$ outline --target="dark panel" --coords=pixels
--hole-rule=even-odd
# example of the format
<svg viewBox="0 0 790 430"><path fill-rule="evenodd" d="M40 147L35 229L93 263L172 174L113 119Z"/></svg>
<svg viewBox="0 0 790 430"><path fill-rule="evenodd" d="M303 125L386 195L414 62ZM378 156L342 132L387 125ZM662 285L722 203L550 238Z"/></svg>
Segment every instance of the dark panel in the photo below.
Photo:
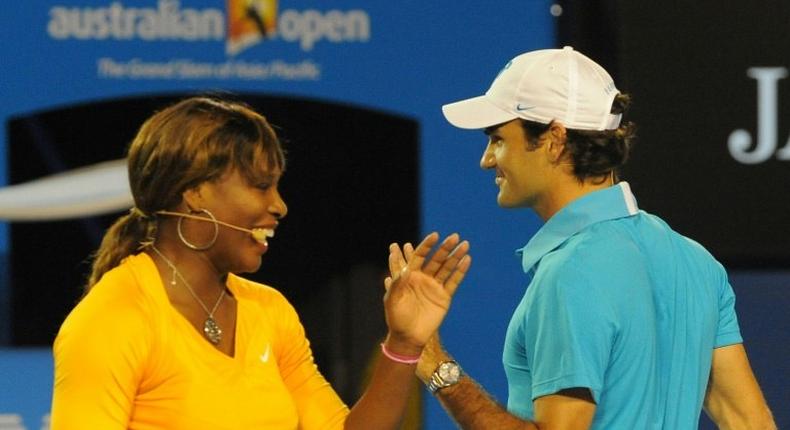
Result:
<svg viewBox="0 0 790 430"><path fill-rule="evenodd" d="M661 3L619 1L621 24L620 88L635 96L631 118L639 125L639 139L625 175L631 182L642 207L660 215L679 231L699 241L730 267L763 268L790 267L790 249L787 245L789 205L783 196L790 187L790 160L778 160L773 151L767 160L754 164L742 164L729 152L728 141L734 130L744 129L757 141L757 81L747 76L747 69L755 67L788 67L790 6L787 2L761 0L752 2L684 2L682 7ZM790 131L786 113L790 107L787 79L778 80L778 123L771 127L778 137L778 149L786 145Z"/></svg>
<svg viewBox="0 0 790 430"><path fill-rule="evenodd" d="M594 60L608 71L612 76L616 83L620 82L618 57L619 49L619 18L617 2L613 0L563 0L555 3L556 20L556 33L558 47L565 46L570 46ZM558 12L556 5L561 6Z"/></svg>
<svg viewBox="0 0 790 430"><path fill-rule="evenodd" d="M771 74L764 68L775 67L779 77L787 74L790 37L786 31L790 18L790 4L781 1L731 2L705 1L668 4L604 0L567 0L560 2L564 13L557 19L559 45L571 44L604 66L612 73L621 91L632 94L634 103L627 118L638 124L638 140L631 160L624 171L624 177L631 182L642 208L661 216L680 232L699 241L730 267L751 268L790 268L790 247L786 246L790 231L785 220L790 216L790 207L781 196L790 186L790 124L785 113L790 107L786 78L763 78L763 88L774 86L777 103L762 111L763 120L772 115L779 119L766 128L776 134L776 139L768 140L765 133L758 131L758 74ZM744 152L754 152L761 139L774 146L766 159L756 163L745 163L731 153L728 143L735 130L742 130L753 139ZM780 159L778 152L786 146L786 159ZM749 75L749 68L761 68Z"/></svg>

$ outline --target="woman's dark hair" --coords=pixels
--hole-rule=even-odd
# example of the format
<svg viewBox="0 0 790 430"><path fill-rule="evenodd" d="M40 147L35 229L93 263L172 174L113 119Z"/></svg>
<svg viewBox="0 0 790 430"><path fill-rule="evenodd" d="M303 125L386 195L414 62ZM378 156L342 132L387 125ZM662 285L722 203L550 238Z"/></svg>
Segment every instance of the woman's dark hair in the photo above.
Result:
<svg viewBox="0 0 790 430"><path fill-rule="evenodd" d="M88 280L86 291L98 282L103 274L116 266L124 259L155 239L157 225L156 212L171 209L180 203L183 192L207 181L216 180L231 169L235 169L251 183L256 183L273 171L284 171L285 157L277 136L265 118L242 103L207 97L193 97L179 102L156 113L146 120L129 146L128 155L128 175L135 206L130 213L120 217L107 231L93 259L92 272Z"/></svg>
<svg viewBox="0 0 790 430"><path fill-rule="evenodd" d="M627 122L620 125L617 129L600 131L566 129L566 140L564 152L573 165L573 172L577 179L581 182L589 178L604 178L612 173L617 178L618 171L627 162L636 134L636 126L631 122ZM525 120L521 120L522 127L530 145L537 146L539 137L549 129L551 124L546 124ZM618 94L614 99L611 114L624 114L630 104L630 96L625 94Z"/></svg>

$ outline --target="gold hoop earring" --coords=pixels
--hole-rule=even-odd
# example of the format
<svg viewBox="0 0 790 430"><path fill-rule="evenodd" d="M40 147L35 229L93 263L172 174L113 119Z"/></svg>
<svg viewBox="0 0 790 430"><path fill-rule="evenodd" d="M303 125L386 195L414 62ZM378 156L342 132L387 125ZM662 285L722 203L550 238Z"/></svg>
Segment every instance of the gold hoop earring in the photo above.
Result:
<svg viewBox="0 0 790 430"><path fill-rule="evenodd" d="M206 250L212 247L215 243L217 239L219 230L218 224L216 219L212 213L206 209L200 209L196 212L201 212L206 214L209 216L210 220L214 226L214 234L212 238L207 245L199 246L193 244L186 239L182 231L182 222L185 217L179 217L177 225L177 232L182 243L188 247L194 250L201 251Z"/></svg>

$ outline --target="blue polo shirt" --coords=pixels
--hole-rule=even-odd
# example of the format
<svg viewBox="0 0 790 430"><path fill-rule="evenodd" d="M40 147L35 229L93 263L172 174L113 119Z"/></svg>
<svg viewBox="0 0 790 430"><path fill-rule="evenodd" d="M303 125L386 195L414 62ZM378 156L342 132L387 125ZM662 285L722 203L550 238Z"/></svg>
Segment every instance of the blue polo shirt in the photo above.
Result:
<svg viewBox="0 0 790 430"><path fill-rule="evenodd" d="M639 210L627 183L623 183L588 194L574 201L555 214L519 252L524 271L532 279L507 329L503 360L509 386L508 411L525 419L533 419L533 402L536 398L574 387L588 387L597 405L592 429L696 429L708 380L713 349L742 342L734 308L735 299L724 269L701 245L675 232L662 219Z"/></svg>

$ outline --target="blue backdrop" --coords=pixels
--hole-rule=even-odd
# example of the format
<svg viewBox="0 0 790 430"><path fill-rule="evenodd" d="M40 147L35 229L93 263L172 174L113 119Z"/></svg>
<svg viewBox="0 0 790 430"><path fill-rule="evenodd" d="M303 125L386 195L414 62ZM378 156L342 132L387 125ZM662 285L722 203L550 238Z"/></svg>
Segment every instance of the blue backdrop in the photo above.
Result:
<svg viewBox="0 0 790 430"><path fill-rule="evenodd" d="M440 109L441 104L481 93L507 59L527 50L554 46L554 30L547 0L513 0L491 3L475 1L327 1L289 0L260 2L266 12L276 8L278 36L229 53L235 28L225 20L242 1L200 0L34 0L4 5L0 21L2 40L0 70L0 168L22 169L26 166L6 166L7 118L36 111L110 98L188 91L224 90L313 98L387 111L418 119L421 129L422 230L457 231L472 242L475 261L470 275L458 294L442 333L448 346L470 372L500 400L507 395L499 356L506 323L525 286L512 250L522 245L537 228L537 220L530 212L510 213L496 209L493 177L478 168L478 159L486 141L482 133L459 132L444 121ZM8 381L16 389L0 391L0 414L22 411L27 426L35 429L48 407L51 372L49 361L4 351L1 374L24 367L27 395L39 394L37 402L18 403L19 379ZM436 401L427 401L426 428L449 428L450 423ZM2 331L8 331L9 285L0 283ZM0 254L7 255L10 247L5 229L0 236ZM4 183L8 172L0 170Z"/></svg>

